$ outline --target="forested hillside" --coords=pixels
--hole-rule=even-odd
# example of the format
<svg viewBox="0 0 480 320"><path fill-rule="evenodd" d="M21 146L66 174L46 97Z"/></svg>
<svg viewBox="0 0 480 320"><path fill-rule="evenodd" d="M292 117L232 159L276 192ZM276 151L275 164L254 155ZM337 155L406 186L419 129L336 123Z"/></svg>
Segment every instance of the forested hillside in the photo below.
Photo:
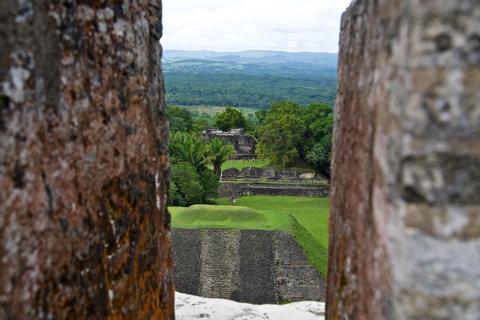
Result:
<svg viewBox="0 0 480 320"><path fill-rule="evenodd" d="M276 101L287 100L305 105L316 102L333 104L336 90L336 73L337 55L328 53L294 53L267 51L248 51L236 53L225 53L202 51L166 51L163 62L167 92L167 100L169 104L188 105L202 105L223 106L227 105L241 107L266 108Z"/></svg>

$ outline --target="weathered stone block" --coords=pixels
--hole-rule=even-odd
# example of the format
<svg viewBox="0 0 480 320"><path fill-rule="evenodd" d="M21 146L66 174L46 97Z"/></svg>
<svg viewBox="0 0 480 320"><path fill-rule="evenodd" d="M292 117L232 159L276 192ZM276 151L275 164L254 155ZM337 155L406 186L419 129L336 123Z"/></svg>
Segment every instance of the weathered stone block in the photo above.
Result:
<svg viewBox="0 0 480 320"><path fill-rule="evenodd" d="M480 124L480 53L478 43L480 24L480 2L473 0L431 0L381 1L359 0L354 2L343 16L339 71L339 88L335 109L334 147L332 184L330 252L327 307L328 319L480 319L480 261L479 204Z"/></svg>
<svg viewBox="0 0 480 320"><path fill-rule="evenodd" d="M161 0L141 1L7 1L0 1L0 313L0 319L173 319L173 282L169 234L169 218L166 211L168 164L166 140L168 128L164 114L164 93L160 62Z"/></svg>

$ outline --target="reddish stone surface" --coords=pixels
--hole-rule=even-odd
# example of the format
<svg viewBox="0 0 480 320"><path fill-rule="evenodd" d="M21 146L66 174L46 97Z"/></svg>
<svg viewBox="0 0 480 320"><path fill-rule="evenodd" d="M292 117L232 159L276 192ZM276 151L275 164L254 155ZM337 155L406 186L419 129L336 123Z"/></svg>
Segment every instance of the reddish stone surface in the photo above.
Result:
<svg viewBox="0 0 480 320"><path fill-rule="evenodd" d="M166 208L168 165L166 140L168 129L164 114L164 86L161 73L161 1L7 1L0 2L0 315L0 319L172 319L174 291L169 233L170 223Z"/></svg>
<svg viewBox="0 0 480 320"><path fill-rule="evenodd" d="M377 47L369 45L375 36L370 30L371 25L376 25L378 19L373 12L367 13L361 5L351 7L343 16L340 61L338 75L339 88L335 109L335 122L333 168L331 198L330 231L330 248L327 307L329 319L381 319L383 290L387 291L373 266L378 264L383 269L382 250L378 247L379 239L372 210L373 156L373 136L375 129L375 106L368 101L374 89L371 74L380 58ZM377 249L380 254L377 258L374 253ZM380 293L377 297L374 290Z"/></svg>
<svg viewBox="0 0 480 320"><path fill-rule="evenodd" d="M391 16L397 1L391 2L388 7L375 5L367 1L360 1L350 7L342 19L340 61L338 75L339 86L335 109L335 121L333 167L331 198L329 271L327 306L329 319L382 319L383 309L388 308L389 284L387 272L388 259L385 259L384 245L381 233L386 226L373 215L372 205L375 170L373 153L374 135L377 129L378 107L385 103L385 91L372 76L376 71L380 72L388 58L388 32L394 32L395 19Z"/></svg>

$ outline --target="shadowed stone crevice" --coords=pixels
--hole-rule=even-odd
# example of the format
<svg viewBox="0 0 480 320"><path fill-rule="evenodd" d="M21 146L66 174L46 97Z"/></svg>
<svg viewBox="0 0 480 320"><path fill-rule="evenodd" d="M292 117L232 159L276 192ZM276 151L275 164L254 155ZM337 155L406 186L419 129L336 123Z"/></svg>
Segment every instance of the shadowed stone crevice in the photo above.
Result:
<svg viewBox="0 0 480 320"><path fill-rule="evenodd" d="M216 233L201 232L201 244L209 244L207 245L202 245L200 252L201 262L199 276L200 282L199 295L223 297L233 296L235 288L241 285L238 272L241 267L239 256L240 244L240 234L220 230Z"/></svg>
<svg viewBox="0 0 480 320"><path fill-rule="evenodd" d="M238 254L240 261L239 278L241 279L239 289L236 294L231 297L234 300L243 302L260 304L269 303L278 299L275 294L274 277L274 253L275 249L273 245L274 232L240 232L240 248Z"/></svg>
<svg viewBox="0 0 480 320"><path fill-rule="evenodd" d="M200 230L175 230L172 234L180 233L184 233L184 235L175 237L175 245L174 256L175 266L181 266L179 267L174 267L175 281L176 288L182 288L183 293L193 295L198 294L200 286L200 273L190 273L190 270L200 270L201 266L201 253L202 249L201 245L202 241L201 237Z"/></svg>

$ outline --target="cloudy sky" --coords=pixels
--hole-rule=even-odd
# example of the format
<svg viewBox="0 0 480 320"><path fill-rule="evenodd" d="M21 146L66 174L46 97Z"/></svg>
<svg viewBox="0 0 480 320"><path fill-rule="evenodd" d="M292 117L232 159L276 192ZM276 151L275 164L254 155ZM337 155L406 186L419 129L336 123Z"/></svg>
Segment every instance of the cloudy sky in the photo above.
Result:
<svg viewBox="0 0 480 320"><path fill-rule="evenodd" d="M338 37L341 13L347 8L351 0L163 0L164 36L162 43L165 49L232 51L261 49L267 50L330 52L338 52Z"/></svg>

